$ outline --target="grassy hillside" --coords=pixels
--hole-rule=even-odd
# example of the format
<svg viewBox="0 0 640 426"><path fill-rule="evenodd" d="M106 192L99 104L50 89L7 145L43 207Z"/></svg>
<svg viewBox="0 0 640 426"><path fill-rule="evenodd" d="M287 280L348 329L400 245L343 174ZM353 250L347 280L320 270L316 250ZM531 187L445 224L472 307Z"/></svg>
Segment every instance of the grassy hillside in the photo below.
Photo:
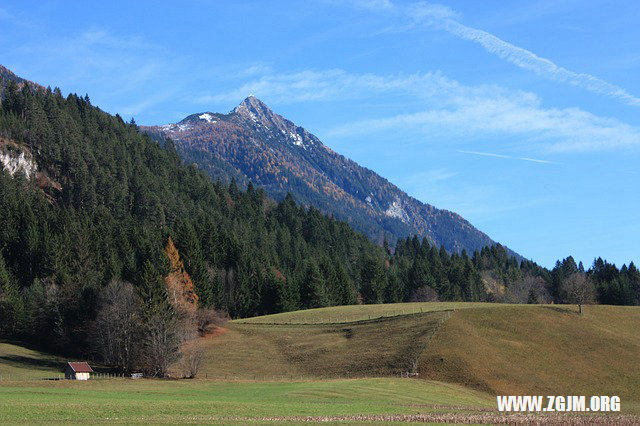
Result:
<svg viewBox="0 0 640 426"><path fill-rule="evenodd" d="M444 320L450 315L450 310L341 324L293 325L278 325L231 323L226 332L220 336L203 340L207 353L207 358L201 372L208 377L229 377L251 379L258 378L330 378L396 376L410 370L430 338Z"/></svg>
<svg viewBox="0 0 640 426"><path fill-rule="evenodd" d="M160 421L212 421L225 416L230 420L242 422L239 416L290 419L297 416L410 415L421 415L458 406L467 414L494 410L494 394L547 395L617 395L621 397L623 413L640 413L640 332L640 309L631 307L587 306L583 315L578 315L575 306L530 305L444 304L419 304L423 312L367 320L371 316L401 312L409 306L402 304L324 309L230 322L226 329L201 341L206 351L206 358L198 380L172 381L95 381L91 384L5 381L0 389L0 421L18 418L21 407L30 413L23 421L42 418L48 413L61 421L78 419L89 405L100 416L111 415L125 422ZM0 347L0 371L31 371L27 377L39 377L55 370L52 366L59 359L3 343ZM400 371L410 371L416 358L420 380L392 378ZM343 322L336 313L349 314L366 320ZM309 318L326 324L303 324ZM496 420L478 418L477 422L491 422Z"/></svg>
<svg viewBox="0 0 640 426"><path fill-rule="evenodd" d="M338 307L279 314L231 322L226 333L205 343L209 355L202 371L209 377L311 377L387 376L410 370L417 355L420 378L456 383L494 394L550 394L619 395L634 412L640 408L640 372L636 367L640 362L640 309L632 307L587 306L583 315L578 315L576 305L517 305L458 303L424 303Z"/></svg>
<svg viewBox="0 0 640 426"><path fill-rule="evenodd" d="M640 402L640 346L640 309L632 307L597 306L586 306L583 316L578 315L574 306L501 306L459 310L440 329L420 358L420 377L458 383L495 393L510 394L619 395L623 401Z"/></svg>
<svg viewBox="0 0 640 426"><path fill-rule="evenodd" d="M67 360L45 353L30 349L11 343L4 343L0 342L0 379L4 380L11 379L38 379L48 377L56 377L60 374Z"/></svg>
<svg viewBox="0 0 640 426"><path fill-rule="evenodd" d="M426 302L422 303L402 303L363 305L354 305L320 308L281 313L237 320L233 323L240 324L320 324L353 322L413 314L463 309L484 306L494 306L494 304L486 303L452 302Z"/></svg>

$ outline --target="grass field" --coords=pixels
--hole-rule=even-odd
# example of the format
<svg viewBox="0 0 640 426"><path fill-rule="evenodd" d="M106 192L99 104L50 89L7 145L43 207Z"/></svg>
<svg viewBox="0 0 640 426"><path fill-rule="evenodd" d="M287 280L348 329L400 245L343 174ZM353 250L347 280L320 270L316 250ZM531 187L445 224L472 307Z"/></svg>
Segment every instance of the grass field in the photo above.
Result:
<svg viewBox="0 0 640 426"><path fill-rule="evenodd" d="M495 306L495 304L483 303L455 302L426 302L422 303L403 303L368 305L355 305L321 308L275 314L233 321L234 323L243 324L320 324L353 322L413 314L441 311Z"/></svg>
<svg viewBox="0 0 640 426"><path fill-rule="evenodd" d="M232 322L218 334L200 340L207 354L197 380L95 380L88 383L32 381L36 378L58 374L64 360L7 343L0 344L0 375L11 375L20 381L0 381L0 423L34 423L50 418L57 422L79 422L85 414L95 421L115 421L127 423L223 422L232 423L282 421L327 420L361 422L395 420L500 422L517 423L523 419L495 417L495 394L538 395L619 395L624 415L640 413L640 309L632 307L588 306L580 316L575 306L506 305L463 303L423 303L340 307L280 314ZM420 379L397 378L399 372L418 370ZM640 418L606 418L631 425ZM584 419L585 424L604 418Z"/></svg>
<svg viewBox="0 0 640 426"><path fill-rule="evenodd" d="M47 377L57 377L61 372L66 360L55 356L13 344L0 342L0 380L15 379L23 380L26 379L39 379Z"/></svg>
<svg viewBox="0 0 640 426"><path fill-rule="evenodd" d="M469 414L492 408L493 400L488 395L459 386L419 380L378 378L374 379L285 382L240 382L193 380L172 381L150 380L102 380L84 383L67 381L57 382L18 382L0 387L0 423L35 423L44 421L77 423L85 420L133 423L197 423L215 421L229 421L247 418L259 419L265 417L341 416L360 415L443 413L456 411L456 407L464 407Z"/></svg>

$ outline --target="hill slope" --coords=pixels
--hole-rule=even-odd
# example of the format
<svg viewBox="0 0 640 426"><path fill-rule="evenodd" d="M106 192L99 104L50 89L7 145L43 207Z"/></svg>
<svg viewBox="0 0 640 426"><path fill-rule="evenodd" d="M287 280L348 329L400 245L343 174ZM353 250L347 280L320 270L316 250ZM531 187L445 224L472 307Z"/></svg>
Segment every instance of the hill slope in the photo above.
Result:
<svg viewBox="0 0 640 426"><path fill-rule="evenodd" d="M344 220L380 244L385 237L391 241L413 234L428 238L438 246L443 245L450 252L459 252L465 249L470 253L495 243L458 214L423 203L409 196L384 178L331 150L314 135L274 112L257 98L250 96L228 114L206 112L189 116L178 123L161 126L141 127L147 132L159 138L170 137L175 141L182 157L189 162L195 162L214 177L233 178L245 184L250 180L264 188L272 196L280 200L289 191L298 200Z"/></svg>
<svg viewBox="0 0 640 426"><path fill-rule="evenodd" d="M303 209L289 199L278 204L267 198L263 190L250 188L241 193L236 186L216 185L207 174L182 163L172 146L160 146L132 124L105 113L75 94L64 98L56 89L21 90L15 80L10 80L0 107L0 319L0 336L19 336L54 350L89 353L89 329L100 308L101 295L109 282L121 280L131 282L144 294L158 293L152 303L166 302L163 278L170 274L165 247L171 237L184 261L202 306L224 309L234 316L249 316L303 308L311 303L309 293L317 292L323 305L354 302L365 260L383 268L386 253L346 224L321 215L317 210ZM315 277L336 276L332 281L318 279L313 290L305 288L307 270Z"/></svg>
<svg viewBox="0 0 640 426"><path fill-rule="evenodd" d="M640 373L634 366L640 362L640 337L636 331L640 325L640 309L635 307L587 306L583 315L578 315L576 306L515 305L418 303L409 311L410 304L361 306L327 308L230 322L226 333L203 341L207 356L202 372L209 377L261 378L296 377L318 378L397 376L400 371L411 371L413 357L418 356L417 370L420 378L456 383L494 394L547 395L619 395L634 412L640 410ZM355 309L360 311L356 322L340 322L356 314ZM266 353L271 362L258 362ZM306 318L307 325L300 322L301 318ZM401 315L403 309L411 315ZM398 316L376 318L394 314ZM361 321L370 316L375 319Z"/></svg>
<svg viewBox="0 0 640 426"><path fill-rule="evenodd" d="M34 350L15 344L4 342L0 342L0 380L14 380L37 379L59 377L66 363L66 360L57 356Z"/></svg>
<svg viewBox="0 0 640 426"><path fill-rule="evenodd" d="M575 306L503 306L497 307L482 307L460 310L440 329L420 358L420 377L457 383L497 394L561 395L619 395L623 401L634 402L635 408L640 408L640 373L636 367L640 361L640 335L636 332L640 326L640 310L636 307L619 307L599 305L587 306L583 315L579 315Z"/></svg>

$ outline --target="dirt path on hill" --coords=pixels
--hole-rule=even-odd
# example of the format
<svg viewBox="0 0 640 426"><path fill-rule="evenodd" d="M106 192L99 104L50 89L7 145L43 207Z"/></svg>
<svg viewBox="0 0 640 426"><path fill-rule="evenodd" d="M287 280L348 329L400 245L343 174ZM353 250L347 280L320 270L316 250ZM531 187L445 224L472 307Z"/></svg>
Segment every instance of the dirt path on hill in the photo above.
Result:
<svg viewBox="0 0 640 426"><path fill-rule="evenodd" d="M202 335L202 339L211 339L218 336L225 334L228 330L226 327L219 327L203 336Z"/></svg>

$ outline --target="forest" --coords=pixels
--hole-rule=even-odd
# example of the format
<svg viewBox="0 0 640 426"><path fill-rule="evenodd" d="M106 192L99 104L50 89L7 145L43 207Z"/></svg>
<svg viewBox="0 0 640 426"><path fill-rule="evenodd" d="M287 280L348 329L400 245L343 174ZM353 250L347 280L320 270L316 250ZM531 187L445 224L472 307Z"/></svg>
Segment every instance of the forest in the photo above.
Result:
<svg viewBox="0 0 640 426"><path fill-rule="evenodd" d="M8 82L0 110L0 152L12 158L21 157L34 163L34 174L0 170L0 332L2 337L22 340L57 353L100 358L126 371L134 368L133 360L113 360L105 347L104 319L122 318L127 312L137 318L135 340L148 371L156 375L164 374L172 353L158 361L159 343L152 338L161 334L160 326L173 330L173 352L185 337L185 323L196 333L205 333L209 324L224 316L236 318L325 306L410 301L486 301L520 303L595 303L640 305L640 273L633 262L620 268L599 258L587 269L568 256L549 271L529 260L517 261L500 244L474 253L452 253L416 237L401 238L394 247L376 245L344 223L296 202L290 195L278 203L250 183L244 191L234 182L216 181L192 164L183 164L171 140L159 143L140 131L136 124L108 114L92 105L88 96L62 95L59 89L39 89Z"/></svg>

